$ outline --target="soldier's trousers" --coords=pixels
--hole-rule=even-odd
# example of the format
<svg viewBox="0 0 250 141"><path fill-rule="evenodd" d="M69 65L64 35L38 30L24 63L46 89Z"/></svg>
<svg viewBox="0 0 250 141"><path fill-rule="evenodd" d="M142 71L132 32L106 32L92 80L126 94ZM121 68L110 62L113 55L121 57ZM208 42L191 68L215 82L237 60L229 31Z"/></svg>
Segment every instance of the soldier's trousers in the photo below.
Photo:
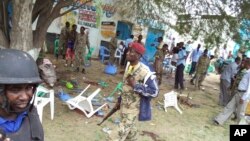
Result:
<svg viewBox="0 0 250 141"><path fill-rule="evenodd" d="M204 81L206 74L198 73L196 73L195 76L195 87L198 88L196 87L200 88L202 82Z"/></svg>
<svg viewBox="0 0 250 141"><path fill-rule="evenodd" d="M121 121L119 125L119 126L116 127L116 129L112 130L111 134L109 134L107 141L137 141L137 131L138 133L135 123L135 121L139 119L137 119L137 114L129 113L124 114L124 112L121 117Z"/></svg>
<svg viewBox="0 0 250 141"><path fill-rule="evenodd" d="M114 64L115 63L115 59L114 54L115 56L115 50L114 49L110 49L109 63Z"/></svg>
<svg viewBox="0 0 250 141"><path fill-rule="evenodd" d="M67 48L67 42L63 40L60 40L59 43L59 55L65 56Z"/></svg>
<svg viewBox="0 0 250 141"><path fill-rule="evenodd" d="M79 68L79 70L82 70L84 67L85 62L85 58L86 54L85 56L86 48L82 48L84 49L79 49L75 51L75 61L74 59L75 63L74 61L75 65L74 63L75 68Z"/></svg>
<svg viewBox="0 0 250 141"><path fill-rule="evenodd" d="M158 66L157 65L155 69L158 82L159 86L160 85L162 80L163 66L164 65L160 64Z"/></svg>

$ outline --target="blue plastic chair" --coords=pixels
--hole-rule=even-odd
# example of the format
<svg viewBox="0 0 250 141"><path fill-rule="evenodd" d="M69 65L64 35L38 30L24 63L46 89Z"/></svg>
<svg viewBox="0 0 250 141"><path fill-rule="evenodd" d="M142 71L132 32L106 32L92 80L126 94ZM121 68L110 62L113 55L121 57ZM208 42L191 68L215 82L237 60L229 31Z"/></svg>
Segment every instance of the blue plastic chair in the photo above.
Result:
<svg viewBox="0 0 250 141"><path fill-rule="evenodd" d="M100 58L102 62L103 64L106 56L107 59L108 58L110 57L110 53L109 49L103 46L100 46L100 53L99 51Z"/></svg>

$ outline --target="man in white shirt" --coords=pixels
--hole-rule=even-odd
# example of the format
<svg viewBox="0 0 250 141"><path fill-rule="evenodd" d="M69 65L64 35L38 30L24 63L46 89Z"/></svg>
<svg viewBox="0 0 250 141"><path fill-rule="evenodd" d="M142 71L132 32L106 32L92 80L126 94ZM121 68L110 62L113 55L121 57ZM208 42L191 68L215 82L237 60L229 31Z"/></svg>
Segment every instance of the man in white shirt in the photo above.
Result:
<svg viewBox="0 0 250 141"><path fill-rule="evenodd" d="M189 74L190 76L194 73L196 69L196 65L199 59L202 54L202 51L200 49L201 45L199 43L197 47L197 48L193 50L190 56L190 61L192 61L191 68Z"/></svg>
<svg viewBox="0 0 250 141"><path fill-rule="evenodd" d="M227 60L228 58L229 51L228 53L226 45L220 50L220 55L218 56L224 60Z"/></svg>
<svg viewBox="0 0 250 141"><path fill-rule="evenodd" d="M192 42L190 40L186 43L185 47L187 55L187 58L192 50L192 44L191 46Z"/></svg>
<svg viewBox="0 0 250 141"><path fill-rule="evenodd" d="M226 67L223 71L221 75L220 82L220 90L219 101L219 105L224 106L228 105L227 104L231 99L230 93L229 89L231 85L231 80L235 78L234 77L238 70L237 68L241 61L241 59L242 58L238 57L234 60L236 61L232 63L227 66Z"/></svg>
<svg viewBox="0 0 250 141"><path fill-rule="evenodd" d="M246 59L248 60L244 61L244 66L247 70L243 77L242 78L238 86L238 90L237 91L233 97L220 114L219 112L219 115L215 117L214 122L218 125L222 125L235 111L237 120L238 123L240 120L244 115L244 111L248 102L246 101L250 99L250 59Z"/></svg>

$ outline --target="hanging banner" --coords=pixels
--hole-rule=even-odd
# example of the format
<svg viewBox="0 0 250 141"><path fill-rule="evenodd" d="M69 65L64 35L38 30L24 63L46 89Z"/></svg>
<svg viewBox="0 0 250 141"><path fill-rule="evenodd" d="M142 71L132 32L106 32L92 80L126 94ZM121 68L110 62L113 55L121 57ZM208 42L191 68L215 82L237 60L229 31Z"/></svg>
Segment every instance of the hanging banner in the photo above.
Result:
<svg viewBox="0 0 250 141"><path fill-rule="evenodd" d="M79 15L78 24L94 28L97 28L96 19L96 8L93 6L85 5L80 9L79 10Z"/></svg>
<svg viewBox="0 0 250 141"><path fill-rule="evenodd" d="M115 35L115 30L116 26L115 22L105 21L103 22L101 22L101 34L104 38L108 38L116 36Z"/></svg>

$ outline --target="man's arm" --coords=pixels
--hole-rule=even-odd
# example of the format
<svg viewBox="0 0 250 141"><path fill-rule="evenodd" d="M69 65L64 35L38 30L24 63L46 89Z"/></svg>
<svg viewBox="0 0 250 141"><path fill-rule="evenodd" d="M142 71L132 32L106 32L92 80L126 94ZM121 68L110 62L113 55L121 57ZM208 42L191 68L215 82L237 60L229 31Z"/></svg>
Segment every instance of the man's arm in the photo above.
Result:
<svg viewBox="0 0 250 141"><path fill-rule="evenodd" d="M89 34L86 35L86 39L88 50L89 51L90 51L90 47L89 38Z"/></svg>
<svg viewBox="0 0 250 141"><path fill-rule="evenodd" d="M133 88L135 92L143 96L150 97L156 97L158 95L159 91L158 85L156 81L156 77L155 75L151 75L147 80L145 84L141 83L139 83L135 84L134 88Z"/></svg>

